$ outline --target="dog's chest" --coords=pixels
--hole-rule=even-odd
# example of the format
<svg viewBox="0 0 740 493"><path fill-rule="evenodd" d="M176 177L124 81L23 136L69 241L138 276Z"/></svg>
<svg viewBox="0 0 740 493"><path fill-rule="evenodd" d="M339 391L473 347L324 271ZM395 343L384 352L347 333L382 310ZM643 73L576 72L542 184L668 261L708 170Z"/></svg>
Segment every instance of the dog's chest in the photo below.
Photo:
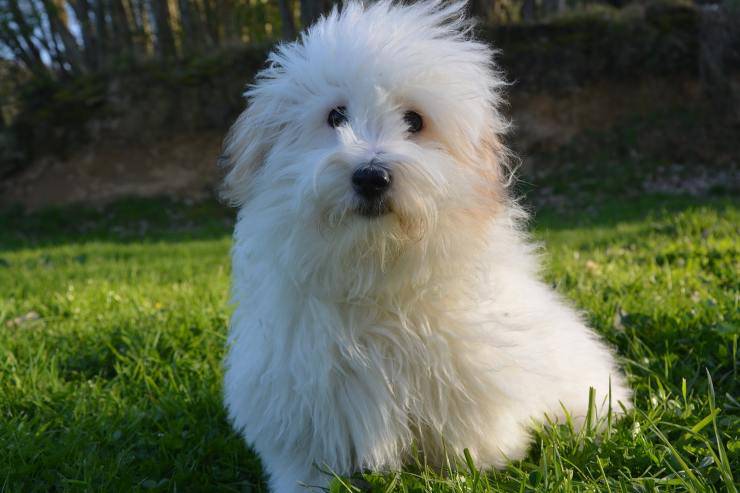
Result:
<svg viewBox="0 0 740 493"><path fill-rule="evenodd" d="M348 318L345 326L346 332L335 339L333 351L335 370L332 376L333 384L347 389L351 392L368 392L368 387L376 393L382 393L407 414L429 414L428 408L441 408L440 400L457 400L470 391L467 387L478 384L481 364L481 349L470 344L468 322L461 317L455 318L427 306L422 315L409 310L402 312L386 312L354 313ZM375 387L382 387L382 392Z"/></svg>

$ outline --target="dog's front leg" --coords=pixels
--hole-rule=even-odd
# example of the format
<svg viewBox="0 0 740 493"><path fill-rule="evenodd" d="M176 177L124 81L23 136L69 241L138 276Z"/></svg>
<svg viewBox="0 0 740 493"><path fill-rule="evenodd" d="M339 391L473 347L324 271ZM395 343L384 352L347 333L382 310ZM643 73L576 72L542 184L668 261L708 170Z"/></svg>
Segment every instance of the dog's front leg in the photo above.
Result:
<svg viewBox="0 0 740 493"><path fill-rule="evenodd" d="M273 453L262 451L261 454L263 466L269 477L268 481L271 493L315 493L328 487L332 476L316 464L310 462L305 455L306 450L295 450L292 454L284 451Z"/></svg>

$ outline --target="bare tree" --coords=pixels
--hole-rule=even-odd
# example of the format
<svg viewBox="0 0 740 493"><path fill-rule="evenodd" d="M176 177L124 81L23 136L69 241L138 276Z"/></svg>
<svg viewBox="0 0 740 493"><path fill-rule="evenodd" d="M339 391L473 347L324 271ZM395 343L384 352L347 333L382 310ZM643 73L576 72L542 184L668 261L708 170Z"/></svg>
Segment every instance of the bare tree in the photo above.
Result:
<svg viewBox="0 0 740 493"><path fill-rule="evenodd" d="M17 0L0 0L0 41L11 50L14 56L18 57L31 72L41 75L47 73L47 69L41 56L41 52L34 39L33 34L33 25L29 23L27 17L22 10Z"/></svg>
<svg viewBox="0 0 740 493"><path fill-rule="evenodd" d="M543 0L542 5L545 15L552 15L560 13L564 11L566 7L565 0Z"/></svg>
<svg viewBox="0 0 740 493"><path fill-rule="evenodd" d="M113 43L117 52L131 58L134 52L133 43L133 39L131 29L131 24L122 0L108 0L110 3L110 14Z"/></svg>
<svg viewBox="0 0 740 493"><path fill-rule="evenodd" d="M294 4L292 0L278 0L278 4L280 13L281 25L281 38L289 40L295 38L296 34L295 23L293 13L293 8Z"/></svg>
<svg viewBox="0 0 740 493"><path fill-rule="evenodd" d="M302 27L307 27L317 20L320 16L331 8L332 3L328 0L300 0L300 12Z"/></svg>
<svg viewBox="0 0 740 493"><path fill-rule="evenodd" d="M210 0L203 0L203 19L206 30L212 46L221 46L221 37L218 22L218 17L215 6Z"/></svg>
<svg viewBox="0 0 740 493"><path fill-rule="evenodd" d="M470 10L470 14L474 17L484 22L490 21L496 4L496 0L470 0L469 6Z"/></svg>
<svg viewBox="0 0 740 493"><path fill-rule="evenodd" d="M222 45L240 43L247 37L256 41L270 41L276 34L274 28L286 39L294 38L296 32L294 0L146 0L0 0L0 53L6 53L33 73L46 76L66 76L97 70L106 70L123 61L130 63L148 57L168 59L205 52ZM303 0L311 9L310 19L314 19L330 5L330 0Z"/></svg>
<svg viewBox="0 0 740 493"><path fill-rule="evenodd" d="M167 0L152 0L151 4L152 8L152 14L154 19L156 35L156 41L155 46L160 56L164 58L174 58L176 54L176 50L172 28L171 17Z"/></svg>
<svg viewBox="0 0 740 493"><path fill-rule="evenodd" d="M536 7L535 0L524 0L520 10L521 20L525 22L531 22L535 20L536 11Z"/></svg>
<svg viewBox="0 0 740 493"><path fill-rule="evenodd" d="M70 0L69 3L73 10L80 27L84 49L84 56L86 65L92 69L98 68L99 64L97 56L97 34L93 26L93 14L89 0Z"/></svg>
<svg viewBox="0 0 740 493"><path fill-rule="evenodd" d="M200 29L200 24L197 18L197 12L193 3L188 0L178 0L178 4L180 15L180 35L182 42L182 49L184 54L191 54L196 52L201 43Z"/></svg>
<svg viewBox="0 0 740 493"><path fill-rule="evenodd" d="M64 57L74 73L82 73L87 72L88 68L77 42L67 26L66 15L63 4L57 0L42 0L48 20L52 40L55 44L58 37L63 47ZM55 51L58 53L61 51L58 47Z"/></svg>

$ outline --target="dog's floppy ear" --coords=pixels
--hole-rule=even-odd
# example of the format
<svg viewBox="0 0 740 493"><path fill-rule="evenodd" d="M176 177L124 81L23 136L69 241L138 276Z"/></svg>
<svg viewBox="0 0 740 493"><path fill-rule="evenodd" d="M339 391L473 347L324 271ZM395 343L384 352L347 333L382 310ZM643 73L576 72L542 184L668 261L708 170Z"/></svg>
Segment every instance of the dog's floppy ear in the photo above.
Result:
<svg viewBox="0 0 740 493"><path fill-rule="evenodd" d="M237 207L241 206L248 200L252 187L253 178L262 166L278 135L279 128L272 119L269 102L253 94L249 99L247 108L238 118L229 131L224 141L222 154L219 159L219 165L227 170L220 191L221 198L230 204Z"/></svg>
<svg viewBox="0 0 740 493"><path fill-rule="evenodd" d="M501 125L497 114L495 122L487 125L480 138L480 142L476 149L477 153L476 159L477 168L485 187L481 189L485 198L490 200L490 204L497 209L505 199L507 191L512 182L513 177L511 166L513 155L503 142L502 138L506 128Z"/></svg>

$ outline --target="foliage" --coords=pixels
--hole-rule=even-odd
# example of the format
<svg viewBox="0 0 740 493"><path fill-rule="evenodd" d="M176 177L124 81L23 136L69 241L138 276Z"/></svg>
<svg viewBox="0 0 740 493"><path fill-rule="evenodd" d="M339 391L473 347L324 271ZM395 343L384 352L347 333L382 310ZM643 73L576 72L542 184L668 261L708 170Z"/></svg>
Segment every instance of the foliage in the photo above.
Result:
<svg viewBox="0 0 740 493"><path fill-rule="evenodd" d="M596 81L608 80L621 81L670 76L697 76L699 61L698 13L695 9L683 6L658 7L653 5L637 15L634 10L618 10L605 7L577 11L555 18L551 22L531 25L519 24L500 26L489 26L483 29L484 36L501 50L500 62L518 86L550 90L575 89Z"/></svg>
<svg viewBox="0 0 740 493"><path fill-rule="evenodd" d="M6 491L92 490L99 491L266 491L257 460L230 429L221 406L221 363L228 314L229 247L232 213L213 203L190 205L158 200L121 202L101 209L74 207L27 214L12 210L0 215L0 463L0 483ZM740 433L737 349L740 321L738 313L740 202L728 195L709 195L702 198L633 193L648 164L594 162L585 173L559 168L529 184L528 200L540 204L532 226L535 237L547 246L546 278L585 312L591 324L616 348L636 394L637 410L623 420L610 423L604 435L574 432L567 426L537 430L530 457L500 472L480 471L462 461L441 472L419 463L399 472L365 475L352 481L376 492L613 491L735 491L733 475L740 469ZM351 479L336 480L331 491L348 491ZM545 191L551 186L560 194L558 202Z"/></svg>
<svg viewBox="0 0 740 493"><path fill-rule="evenodd" d="M166 59L191 56L241 44L295 38L297 27L305 27L339 2L335 0L201 0L0 0L0 57L13 59L35 76L62 77L109 69L121 65L134 65L144 59ZM529 21L547 14L564 11L566 4L560 0L545 0L539 3L534 0L474 0L471 4L472 13L487 22L508 22L522 18ZM525 10L533 12L528 15L520 14Z"/></svg>
<svg viewBox="0 0 740 493"><path fill-rule="evenodd" d="M261 66L272 41L235 46L164 61L154 58L139 60L135 69L123 63L106 69L59 80L48 76L27 78L11 92L13 100L12 123L5 132L13 146L14 161L19 166L45 154L63 155L84 145L91 139L137 142L165 134L210 129L224 130L244 106L242 95L245 86ZM607 80L619 82L641 80L652 77L696 78L699 70L696 10L678 5L645 15L619 14L604 16L599 12L560 17L549 23L481 26L479 34L502 51L498 59L508 79L514 82L516 91L576 91L592 83Z"/></svg>

